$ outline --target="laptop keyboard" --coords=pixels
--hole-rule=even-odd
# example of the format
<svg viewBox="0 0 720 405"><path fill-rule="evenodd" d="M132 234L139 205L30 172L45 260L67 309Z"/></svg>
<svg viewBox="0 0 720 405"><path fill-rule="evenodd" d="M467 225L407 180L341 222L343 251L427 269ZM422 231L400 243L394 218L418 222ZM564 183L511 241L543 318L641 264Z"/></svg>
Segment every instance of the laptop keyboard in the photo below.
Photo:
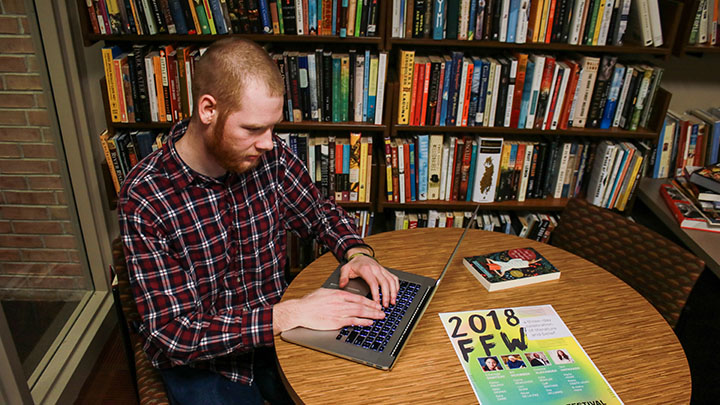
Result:
<svg viewBox="0 0 720 405"><path fill-rule="evenodd" d="M421 285L401 280L399 289L395 305L391 305L383 309L386 315L384 319L377 320L370 326L348 326L342 329L336 339L367 349L379 352L383 351L403 317L409 306L420 289Z"/></svg>

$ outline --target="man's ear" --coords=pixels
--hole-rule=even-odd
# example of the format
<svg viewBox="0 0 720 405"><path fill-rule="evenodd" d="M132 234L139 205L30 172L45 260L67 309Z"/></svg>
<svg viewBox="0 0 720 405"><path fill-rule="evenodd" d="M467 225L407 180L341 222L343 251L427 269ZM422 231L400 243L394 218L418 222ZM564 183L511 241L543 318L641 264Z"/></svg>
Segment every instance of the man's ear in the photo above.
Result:
<svg viewBox="0 0 720 405"><path fill-rule="evenodd" d="M198 100L198 117L204 125L210 125L217 117L218 112L217 109L217 103L214 97L208 94L203 94Z"/></svg>

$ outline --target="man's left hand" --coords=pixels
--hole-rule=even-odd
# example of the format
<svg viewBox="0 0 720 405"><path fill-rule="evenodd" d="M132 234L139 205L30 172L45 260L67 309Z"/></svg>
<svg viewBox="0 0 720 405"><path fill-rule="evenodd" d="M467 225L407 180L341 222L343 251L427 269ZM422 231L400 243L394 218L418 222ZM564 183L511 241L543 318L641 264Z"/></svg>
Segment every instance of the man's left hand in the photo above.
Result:
<svg viewBox="0 0 720 405"><path fill-rule="evenodd" d="M398 277L388 271L373 258L365 255L355 255L352 260L343 266L340 272L339 287L344 288L348 283L350 279L360 277L368 284L374 301L380 303L384 308L390 304L395 305L397 293L399 289L399 282ZM355 253L362 250L350 249L347 254L347 258L351 256ZM382 291L382 302L380 302L379 291Z"/></svg>

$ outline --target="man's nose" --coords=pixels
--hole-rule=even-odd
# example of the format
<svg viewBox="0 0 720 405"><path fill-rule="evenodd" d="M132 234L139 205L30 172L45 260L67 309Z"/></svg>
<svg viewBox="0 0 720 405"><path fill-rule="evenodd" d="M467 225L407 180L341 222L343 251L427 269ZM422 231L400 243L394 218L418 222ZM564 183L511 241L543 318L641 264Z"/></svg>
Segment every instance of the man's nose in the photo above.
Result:
<svg viewBox="0 0 720 405"><path fill-rule="evenodd" d="M255 145L256 149L260 151L269 151L273 149L273 142L272 140L273 128L268 128L259 138Z"/></svg>

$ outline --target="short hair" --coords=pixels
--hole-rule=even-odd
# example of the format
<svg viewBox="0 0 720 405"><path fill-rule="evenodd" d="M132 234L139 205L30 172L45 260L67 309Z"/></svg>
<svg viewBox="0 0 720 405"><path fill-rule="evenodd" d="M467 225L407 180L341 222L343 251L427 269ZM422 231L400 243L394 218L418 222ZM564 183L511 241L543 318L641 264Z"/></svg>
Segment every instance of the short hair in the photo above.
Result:
<svg viewBox="0 0 720 405"><path fill-rule="evenodd" d="M216 99L219 109L226 112L239 109L243 98L243 91L251 81L256 81L265 84L271 96L284 95L284 82L277 66L273 60L264 49L254 42L248 40L236 38L227 38L215 42L209 46L205 52L195 64L192 82L193 106L193 115L197 115L198 101L201 96L207 94Z"/></svg>

